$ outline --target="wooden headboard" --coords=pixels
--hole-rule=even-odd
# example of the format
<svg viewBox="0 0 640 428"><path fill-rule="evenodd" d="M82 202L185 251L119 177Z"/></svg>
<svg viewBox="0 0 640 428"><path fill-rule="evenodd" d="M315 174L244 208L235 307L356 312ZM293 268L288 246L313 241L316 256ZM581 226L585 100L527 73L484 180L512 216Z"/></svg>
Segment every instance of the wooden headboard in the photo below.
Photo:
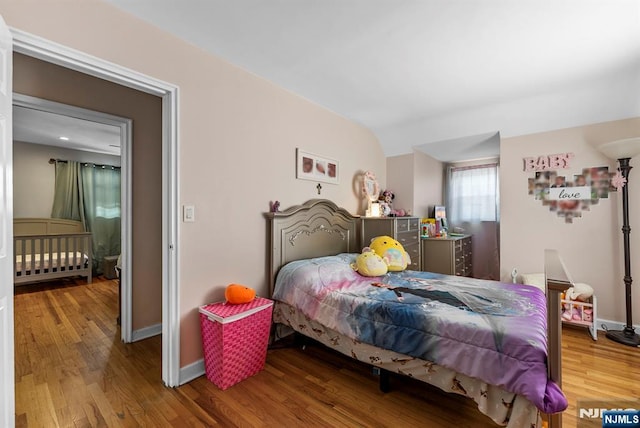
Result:
<svg viewBox="0 0 640 428"><path fill-rule="evenodd" d="M351 215L348 211L339 207L331 201L323 199L312 199L301 205L291 207L282 212L266 214L269 224L269 295L272 295L276 276L280 268L287 263L295 260L332 255L348 252L359 252L357 233L359 217Z"/></svg>
<svg viewBox="0 0 640 428"><path fill-rule="evenodd" d="M14 236L42 235L49 234L79 233L85 231L81 221L51 218L17 218L13 220L14 232Z"/></svg>

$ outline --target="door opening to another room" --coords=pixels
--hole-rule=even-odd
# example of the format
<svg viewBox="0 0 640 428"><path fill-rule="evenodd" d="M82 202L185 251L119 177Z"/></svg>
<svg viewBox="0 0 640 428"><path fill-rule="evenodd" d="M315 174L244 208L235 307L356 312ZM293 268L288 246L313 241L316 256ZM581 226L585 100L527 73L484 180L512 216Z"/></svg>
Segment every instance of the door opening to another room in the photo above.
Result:
<svg viewBox="0 0 640 428"><path fill-rule="evenodd" d="M129 260L131 251L131 174L130 161L132 120L24 95L14 93L14 218L43 218L54 217L82 221L87 231L92 232L94 272L111 278L115 272L103 272L105 257L111 258L121 256L121 260ZM120 301L123 313L122 318L121 340L131 342L131 286L129 269L122 269ZM72 180L74 184L72 192L60 184Z"/></svg>

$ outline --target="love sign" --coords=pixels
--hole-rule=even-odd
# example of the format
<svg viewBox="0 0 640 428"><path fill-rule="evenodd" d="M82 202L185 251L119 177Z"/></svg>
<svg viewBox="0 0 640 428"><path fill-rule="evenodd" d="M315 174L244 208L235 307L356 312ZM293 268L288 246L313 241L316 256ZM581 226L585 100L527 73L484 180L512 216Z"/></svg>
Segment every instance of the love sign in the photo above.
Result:
<svg viewBox="0 0 640 428"><path fill-rule="evenodd" d="M535 158L524 158L526 170L534 171L528 181L529 194L539 201L551 211L556 213L559 217L563 217L566 223L572 223L574 218L582 218L582 211L589 211L589 205L597 204L600 199L609 198L609 193L620 190L624 185L626 180L619 171L612 173L607 166L593 167L587 167L574 174L564 171L550 170L551 165L557 169L568 169L573 156L572 152L554 155L542 156Z"/></svg>
<svg viewBox="0 0 640 428"><path fill-rule="evenodd" d="M582 186L580 187L553 187L549 188L548 200L586 200L591 199L591 186Z"/></svg>

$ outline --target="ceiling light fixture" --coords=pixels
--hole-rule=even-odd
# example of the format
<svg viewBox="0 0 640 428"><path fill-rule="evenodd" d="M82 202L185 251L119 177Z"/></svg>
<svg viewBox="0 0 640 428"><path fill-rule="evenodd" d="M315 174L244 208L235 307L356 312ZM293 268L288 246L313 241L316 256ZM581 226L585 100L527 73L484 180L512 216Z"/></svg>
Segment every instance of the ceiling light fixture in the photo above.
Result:
<svg viewBox="0 0 640 428"><path fill-rule="evenodd" d="M69 139L69 138L64 136L60 136L59 139L64 141L68 141Z"/></svg>

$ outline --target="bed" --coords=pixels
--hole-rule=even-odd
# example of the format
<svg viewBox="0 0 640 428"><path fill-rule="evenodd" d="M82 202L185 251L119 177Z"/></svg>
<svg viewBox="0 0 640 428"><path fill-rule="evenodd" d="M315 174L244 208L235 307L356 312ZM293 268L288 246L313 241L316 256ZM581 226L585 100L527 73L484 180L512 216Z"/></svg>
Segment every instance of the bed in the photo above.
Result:
<svg viewBox="0 0 640 428"><path fill-rule="evenodd" d="M91 233L85 232L81 222L70 220L46 218L15 218L14 223L14 285L19 285L77 276L86 277L87 283L92 283L92 238Z"/></svg>
<svg viewBox="0 0 640 428"><path fill-rule="evenodd" d="M447 391L467 396L476 401L479 410L498 424L510 427L539 427L545 418L553 428L561 425L560 412L568 405L560 389L559 291L552 289L545 295L534 287L454 277L431 273L407 271L378 278L363 278L348 266L359 251L358 218L328 200L316 199L277 213L268 213L270 236L270 294L274 301L274 321L277 331L292 329L346 355L381 369L382 373L393 372L409 376ZM434 318L420 321L427 326L426 333L418 331L406 321L423 312ZM486 324L496 324L500 327L489 334L494 336L481 338ZM437 298L424 301L421 293L435 288ZM475 336L488 343L485 349L466 339ZM496 366L512 360L516 361L509 370L496 370ZM508 328L522 329L523 336L506 334ZM398 309L397 305L413 307L413 313ZM491 290L489 295L479 295L481 289ZM455 321L442 327L447 318ZM546 307L550 300L550 308L548 321ZM469 295L476 296L475 301L467 299ZM444 335L438 331L457 332ZM490 360L490 353L500 360ZM547 335L546 325L551 327Z"/></svg>

